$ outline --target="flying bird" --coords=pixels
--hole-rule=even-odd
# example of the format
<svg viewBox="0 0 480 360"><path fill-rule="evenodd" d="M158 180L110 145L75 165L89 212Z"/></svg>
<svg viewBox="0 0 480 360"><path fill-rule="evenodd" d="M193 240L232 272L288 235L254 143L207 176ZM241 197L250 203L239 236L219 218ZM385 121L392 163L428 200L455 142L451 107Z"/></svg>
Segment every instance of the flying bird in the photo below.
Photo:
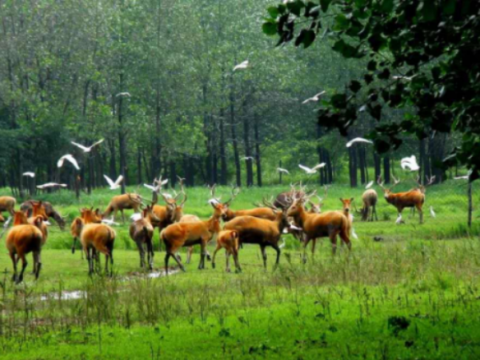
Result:
<svg viewBox="0 0 480 360"><path fill-rule="evenodd" d="M86 147L82 145L72 141L71 143L79 148L83 150L84 153L88 153L89 152L96 146L100 144L105 140L103 139L101 139L93 144L89 147Z"/></svg>
<svg viewBox="0 0 480 360"><path fill-rule="evenodd" d="M64 161L66 160L72 164L76 169L76 170L80 170L80 168L77 161L76 160L71 154L66 154L59 159L57 163L57 167L59 168L63 167Z"/></svg>
<svg viewBox="0 0 480 360"><path fill-rule="evenodd" d="M109 219L102 219L102 221L101 222L110 226L118 226L119 224L114 221L114 217L113 216ZM134 215L136 214L132 215L132 218ZM139 214L140 216L142 215L140 214Z"/></svg>
<svg viewBox="0 0 480 360"><path fill-rule="evenodd" d="M290 174L288 170L283 168L277 168L277 171L281 173Z"/></svg>
<svg viewBox="0 0 480 360"><path fill-rule="evenodd" d="M415 155L410 156L412 157L406 157L402 159L401 160L401 166L403 170L406 170L407 169L411 171L417 171L421 168L420 167L417 162Z"/></svg>
<svg viewBox="0 0 480 360"><path fill-rule="evenodd" d="M430 206L430 213L433 218L436 218L436 212L435 214L434 210L432 206Z"/></svg>
<svg viewBox="0 0 480 360"><path fill-rule="evenodd" d="M33 178L35 177L35 173L33 172L26 172L21 175L29 177Z"/></svg>
<svg viewBox="0 0 480 360"><path fill-rule="evenodd" d="M122 92L120 93L119 93L115 96L118 97L131 97L130 93L128 92Z"/></svg>
<svg viewBox="0 0 480 360"><path fill-rule="evenodd" d="M303 170L308 174L314 174L316 173L318 169L322 168L327 164L323 163L321 163L312 168L309 168L303 165L299 164L299 167Z"/></svg>
<svg viewBox="0 0 480 360"><path fill-rule="evenodd" d="M464 175L466 176L460 176L454 177L455 180L459 180L464 179L468 180L469 179L469 175Z"/></svg>
<svg viewBox="0 0 480 360"><path fill-rule="evenodd" d="M59 187L66 188L67 186L66 184L62 184L56 183L50 182L52 183L47 183L42 185L38 185L37 188L39 189L43 189L53 187Z"/></svg>
<svg viewBox="0 0 480 360"><path fill-rule="evenodd" d="M254 157L250 156L245 156L244 158L243 156L243 160L250 161L254 160Z"/></svg>
<svg viewBox="0 0 480 360"><path fill-rule="evenodd" d="M374 183L374 181L370 181L366 186L365 189L367 189L371 188Z"/></svg>
<svg viewBox="0 0 480 360"><path fill-rule="evenodd" d="M348 142L346 145L347 148L351 147L352 145L356 143L361 143L372 144L374 143L370 140L359 137L357 137Z"/></svg>
<svg viewBox="0 0 480 360"><path fill-rule="evenodd" d="M104 177L109 185L110 186L110 190L114 190L120 188L120 184L123 180L123 176L121 175L117 178L115 182L113 182L113 180L106 175L104 175Z"/></svg>
<svg viewBox="0 0 480 360"><path fill-rule="evenodd" d="M325 94L325 91L323 91L319 93L310 98L307 99L302 102L302 104L306 104L310 102L314 102L312 101L318 102L321 95Z"/></svg>
<svg viewBox="0 0 480 360"><path fill-rule="evenodd" d="M410 77L398 75L393 76L391 77L395 80L405 80L410 81L417 76L419 75L417 74L414 75Z"/></svg>
<svg viewBox="0 0 480 360"><path fill-rule="evenodd" d="M233 70L234 71L241 69L246 69L249 65L249 61L247 60L239 64L234 67Z"/></svg>

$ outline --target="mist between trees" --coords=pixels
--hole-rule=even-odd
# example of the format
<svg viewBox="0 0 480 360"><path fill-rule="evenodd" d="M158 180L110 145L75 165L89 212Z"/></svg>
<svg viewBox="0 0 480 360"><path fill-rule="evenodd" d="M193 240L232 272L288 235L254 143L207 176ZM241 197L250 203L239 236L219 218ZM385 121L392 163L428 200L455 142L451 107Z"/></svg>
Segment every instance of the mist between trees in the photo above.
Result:
<svg viewBox="0 0 480 360"><path fill-rule="evenodd" d="M355 186L376 179L381 173L388 184L391 165L403 156L416 154L421 167L420 176L435 175L438 182L454 174L446 174L437 165L456 143L456 135L441 134L419 142L412 137L394 155L376 155L372 147L360 144L347 149L344 138L317 125L318 102L302 102L323 90L332 93L361 71L365 64L344 59L332 51L329 42L316 42L310 51L299 51L292 47L275 47L271 38L261 35L262 18L270 1L247 0L159 1L107 0L65 1L37 0L0 3L0 186L9 186L21 192L32 185L22 173L34 170L36 184L54 180L74 187L76 179L88 190L106 185L102 174L115 178L123 173L127 185L149 182L161 173L175 185L177 175L185 177L187 185L213 184L261 185L302 180L320 184L342 182ZM350 129L348 139L364 135L373 129L375 121L367 113ZM58 169L55 162L66 153L73 154L81 164L78 173L71 165ZM90 153L82 153L70 141L88 145L102 138L106 141ZM327 165L316 174L308 176L298 168L298 163L311 167L323 161ZM392 121L410 110L385 110ZM246 68L233 71L235 66L249 60ZM279 174L277 167L287 168L291 174Z"/></svg>

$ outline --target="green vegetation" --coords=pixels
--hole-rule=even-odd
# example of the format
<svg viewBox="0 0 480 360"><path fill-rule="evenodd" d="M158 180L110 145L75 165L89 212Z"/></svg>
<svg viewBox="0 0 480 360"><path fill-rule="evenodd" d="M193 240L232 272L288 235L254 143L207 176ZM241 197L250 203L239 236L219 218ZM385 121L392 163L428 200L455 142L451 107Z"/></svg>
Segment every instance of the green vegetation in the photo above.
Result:
<svg viewBox="0 0 480 360"><path fill-rule="evenodd" d="M25 284L15 286L10 282L11 264L5 250L0 253L0 270L7 269L1 279L0 308L0 346L2 359L89 359L282 358L307 359L330 358L369 358L470 359L480 357L479 296L480 245L477 239L480 229L475 223L469 236L466 226L466 187L448 183L428 188L425 209L425 224L421 225L405 211L406 225L395 225L396 211L379 198L379 222L353 224L360 239L353 241L353 251L349 254L343 248L336 257L331 257L329 241L323 238L319 243L315 257L303 265L300 258L300 244L288 236L278 271L272 271L274 252L269 250L269 268L264 272L258 246L246 246L239 253L244 272L240 274L225 273L222 253L217 259L217 269L197 270L199 258L196 254L186 273L177 273L168 277L150 278L140 272L138 254L127 234L127 226L117 226L118 237L114 251L115 275L112 279L99 276L87 277L87 265L79 253L71 255L71 236L53 227L42 256L44 266L38 283L28 273ZM92 196L82 196L80 205L68 191L45 195L62 214L73 218L81 206L106 205L113 192L95 191ZM207 188L190 188L186 212L208 217L211 211L207 203ZM251 203L284 190L280 187L246 189L235 199L234 208L250 207ZM362 191L336 185L330 188L323 211L340 208L339 197L355 197L358 208ZM74 300L58 300L63 291L81 291L86 298ZM155 269L161 271L164 253L156 251ZM229 189L221 186L217 192L228 198ZM436 218L429 216L429 206L435 208ZM378 242L373 240L374 235L383 238ZM412 187L405 183L399 189ZM158 247L158 233L154 240Z"/></svg>

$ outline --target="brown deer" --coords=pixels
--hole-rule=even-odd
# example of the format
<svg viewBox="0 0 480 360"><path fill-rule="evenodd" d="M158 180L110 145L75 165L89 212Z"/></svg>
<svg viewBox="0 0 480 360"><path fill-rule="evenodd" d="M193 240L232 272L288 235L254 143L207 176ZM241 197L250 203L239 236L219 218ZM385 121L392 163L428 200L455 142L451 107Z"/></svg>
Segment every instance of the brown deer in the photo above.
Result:
<svg viewBox="0 0 480 360"><path fill-rule="evenodd" d="M239 236L239 244L258 244L261 250L265 270L267 267L267 256L265 251L267 246L271 246L277 253L275 267L277 267L279 263L281 252L279 244L283 230L289 226L289 224L284 212L278 209L272 203L268 204L275 210L276 217L274 221L258 218L251 216L241 216L235 218L224 225L224 230L233 230L238 232Z"/></svg>
<svg viewBox="0 0 480 360"><path fill-rule="evenodd" d="M26 259L26 255L31 252L33 253L35 279L38 279L41 268L41 251L43 239L43 234L40 228L43 223L43 219L40 215L34 220L33 224L29 224L21 223L26 220L26 216L22 212L14 213L14 225L9 232L6 239L6 246L13 264L14 273L12 279L17 284L23 281L23 275L28 263ZM17 265L19 258L22 262L22 268L19 276L17 274Z"/></svg>
<svg viewBox="0 0 480 360"><path fill-rule="evenodd" d="M425 196L426 186L432 185L435 180L435 177L429 178L428 182L425 186L419 183L419 187L410 190L405 192L393 193L392 189L401 181L392 176L394 183L390 188L385 188L383 182L381 182L381 178L378 179L378 184L384 191L384 196L387 203L391 204L396 207L398 214L397 222L401 221L402 217L402 212L404 208L414 208L418 210L419 214L419 224L423 223L423 213L422 208L425 201Z"/></svg>
<svg viewBox="0 0 480 360"><path fill-rule="evenodd" d="M232 188L232 194L229 200L222 203L225 211L222 219L227 222L238 216L251 216L264 219L275 220L275 213L271 208L265 207L259 204L255 204L256 208L251 209L239 210L231 210L230 207L231 202L235 199L239 192L238 188Z"/></svg>
<svg viewBox="0 0 480 360"><path fill-rule="evenodd" d="M293 217L296 225L302 228L305 235L304 244L304 256L303 261L306 262L306 249L309 242L313 239L312 252L312 256L314 256L316 239L320 237L329 237L332 245L332 254L336 254L337 242L337 236L339 235L342 240L347 246L350 251L351 247L351 244L349 236L350 228L350 220L341 212L335 211L331 211L319 214L311 214L306 211L304 205L307 199L302 197L296 199L288 210L287 215Z"/></svg>
<svg viewBox="0 0 480 360"><path fill-rule="evenodd" d="M152 240L154 231L153 224L159 223L159 220L153 212L152 210L153 206L147 205L145 209L143 209L142 214L142 218L138 220L134 221L130 224L129 233L131 238L136 244L138 248L140 257L140 266L142 269L145 268L145 246L146 248L149 271L153 269L153 256L154 258L153 244Z"/></svg>
<svg viewBox="0 0 480 360"><path fill-rule="evenodd" d="M65 226L65 219L55 210L50 202L44 201L42 202L43 206L48 217L54 219L61 230L64 230ZM33 203L37 202L39 201L33 200L29 200L23 203L22 203L20 207L21 211L26 212L27 212L27 216L31 216L32 215L33 207Z"/></svg>
<svg viewBox="0 0 480 360"><path fill-rule="evenodd" d="M42 201L38 201L40 202L34 202L32 205L32 209L31 216L28 217L28 223L34 225L37 218L41 217L42 221L40 225L40 231L41 229L43 235L42 246L45 244L48 236L48 229L47 225L48 217L47 215L44 207Z"/></svg>
<svg viewBox="0 0 480 360"><path fill-rule="evenodd" d="M116 220L117 212L120 211L122 216L123 224L125 222L124 210L128 209L132 209L136 212L139 212L140 207L142 202L142 198L138 194L132 193L132 194L128 193L126 194L118 195L113 197L110 202L103 214L103 218L107 218L113 211L113 220Z"/></svg>
<svg viewBox="0 0 480 360"><path fill-rule="evenodd" d="M378 221L378 218L376 210L376 206L378 198L377 192L373 189L368 189L363 193L362 198L363 206L360 212L362 221L373 221L375 216L375 220ZM371 215L370 220L369 219L369 215Z"/></svg>
<svg viewBox="0 0 480 360"><path fill-rule="evenodd" d="M0 196L0 212L8 211L13 217L14 213L14 209L16 204L16 200L14 197L6 196Z"/></svg>
<svg viewBox="0 0 480 360"><path fill-rule="evenodd" d="M80 239L81 233L84 225L92 223L99 224L102 220L102 216L99 209L93 210L93 206L90 209L86 208L80 210L81 216L74 219L71 225L70 230L72 237L73 235L72 254L75 254L76 244L78 239ZM82 253L82 260L83 258L83 251Z"/></svg>
<svg viewBox="0 0 480 360"><path fill-rule="evenodd" d="M178 249L182 247L195 245L199 244L201 247L201 258L198 269L204 269L205 267L206 247L209 241L219 233L220 229L220 219L223 213L221 205L214 202L211 202L214 212L209 220L198 222L193 222L177 223L170 225L161 232L161 238L165 244L166 248L165 265L167 275L169 258L173 257L178 264L181 270L186 271L176 255Z"/></svg>
<svg viewBox="0 0 480 360"><path fill-rule="evenodd" d="M113 276L113 250L116 233L112 228L105 224L99 224L91 223L89 224L85 224L81 232L81 240L82 248L86 255L89 267L89 275L92 275L94 271L94 260L97 256L97 252L105 254L105 273ZM108 265L109 261L111 266L110 272L109 274Z"/></svg>
<svg viewBox="0 0 480 360"><path fill-rule="evenodd" d="M215 268L215 258L217 253L220 249L224 248L226 252L226 271L230 273L229 258L232 254L234 259L235 264L236 272L241 272L241 267L238 260L239 242L239 234L237 231L225 230L221 231L217 237L217 245L215 250L213 254L212 263L212 268Z"/></svg>

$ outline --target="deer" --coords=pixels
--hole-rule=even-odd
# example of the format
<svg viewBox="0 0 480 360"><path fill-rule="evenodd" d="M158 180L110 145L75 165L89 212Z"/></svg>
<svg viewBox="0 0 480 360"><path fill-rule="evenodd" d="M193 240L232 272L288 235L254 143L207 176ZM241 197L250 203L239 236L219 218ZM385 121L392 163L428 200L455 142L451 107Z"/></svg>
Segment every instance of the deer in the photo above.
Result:
<svg viewBox="0 0 480 360"><path fill-rule="evenodd" d="M274 220L275 216L274 212L271 208L265 207L260 204L253 204L257 207L252 209L238 210L231 210L230 206L232 202L237 196L239 193L239 189L233 186L230 199L222 203L225 210L225 212L222 218L225 222L227 222L238 216L251 216L265 219Z"/></svg>
<svg viewBox="0 0 480 360"><path fill-rule="evenodd" d="M376 210L376 205L378 200L378 196L377 192L373 189L367 189L362 195L362 201L363 205L360 211L362 221L373 221L375 216L375 220L378 221L378 218ZM369 215L371 215L370 220L369 219Z"/></svg>
<svg viewBox="0 0 480 360"><path fill-rule="evenodd" d="M6 239L6 247L12 261L14 273L12 279L17 284L23 281L23 276L28 263L25 256L32 251L33 256L35 280L38 280L41 268L41 252L44 236L40 228L43 223L43 219L41 215L34 219L33 224L29 224L25 215L21 212L14 212L14 225L10 230ZM17 265L19 258L22 262L22 268L20 274L17 276Z"/></svg>
<svg viewBox="0 0 480 360"><path fill-rule="evenodd" d="M102 220L102 216L98 208L94 211L92 206L90 209L85 208L80 210L81 216L74 219L70 227L70 232L73 237L72 252L73 255L75 252L77 242L80 238L82 230L84 225L92 223L99 224ZM83 258L83 251L82 253L82 260Z"/></svg>
<svg viewBox="0 0 480 360"><path fill-rule="evenodd" d="M426 187L432 184L435 180L434 176L428 179L428 182L425 186L419 183L419 187L410 190L405 192L395 193L391 192L393 188L401 182L393 176L394 184L389 188L385 188L383 183L380 177L377 181L378 185L382 188L384 192L384 196L387 203L391 204L396 207L398 213L398 217L397 222L401 219L402 212L404 208L414 208L418 210L419 214L419 223L422 224L423 222L423 213L422 208L425 201L425 195Z"/></svg>
<svg viewBox="0 0 480 360"><path fill-rule="evenodd" d="M160 235L166 247L165 266L166 275L168 272L168 266L169 258L173 257L179 266L181 270L185 272L185 268L175 254L182 247L195 245L199 244L201 247L201 257L198 269L201 270L205 268L206 246L220 231L220 220L223 213L223 209L221 205L216 202L212 201L210 203L213 208L213 214L208 220L199 222L189 222L172 224L162 230Z"/></svg>
<svg viewBox="0 0 480 360"><path fill-rule="evenodd" d="M33 225L38 217L41 217L42 221L40 227L41 232L42 230L43 237L42 242L42 246L45 244L48 236L48 230L47 226L48 222L48 217L47 215L43 204L42 201L38 201L40 202L36 202L32 203L32 211L28 217L27 222Z"/></svg>
<svg viewBox="0 0 480 360"><path fill-rule="evenodd" d="M16 200L14 197L6 196L0 196L0 212L8 211L13 217L14 213L14 209L16 204Z"/></svg>
<svg viewBox="0 0 480 360"><path fill-rule="evenodd" d="M142 217L130 224L129 233L131 238L136 244L138 248L140 257L140 266L143 270L145 267L145 247L146 247L148 266L148 270L153 270L153 260L154 254L152 241L154 230L153 224L157 224L159 221L158 217L153 212L153 206L147 205L142 212Z"/></svg>
<svg viewBox="0 0 480 360"><path fill-rule="evenodd" d="M129 193L125 194L119 195L113 197L110 202L102 216L104 218L108 217L113 211L113 217L115 221L115 219L119 210L122 216L123 224L125 221L124 210L129 209L133 209L135 213L139 211L142 199L141 199L140 195L133 193Z"/></svg>
<svg viewBox="0 0 480 360"><path fill-rule="evenodd" d="M44 201L43 200L43 205L46 213L49 218L53 218L54 219L61 230L64 230L66 224L65 221L64 217L63 217L55 210L50 202ZM27 212L27 216L31 216L33 208L33 203L38 202L35 200L29 200L23 203L22 203L20 207L21 211L26 212Z"/></svg>
<svg viewBox="0 0 480 360"><path fill-rule="evenodd" d="M346 211L342 212L336 211L330 211L318 214L312 214L307 212L303 204L308 200L304 197L297 197L287 211L287 215L293 217L296 225L302 228L305 237L304 240L304 251L303 262L306 263L306 249L310 241L313 240L312 251L312 257L314 256L315 250L316 239L320 237L329 237L332 247L332 255L336 255L337 241L338 234L345 245L346 244L349 250L351 250L351 244L349 236L350 228L350 220L344 215Z"/></svg>
<svg viewBox="0 0 480 360"><path fill-rule="evenodd" d="M212 261L212 268L215 269L215 258L218 251L224 248L226 252L226 272L230 272L229 259L230 255L233 255L234 260L235 264L236 272L241 272L242 270L238 260L239 244L239 233L234 230L225 230L221 231L217 237L217 243L216 248L213 254Z"/></svg>
<svg viewBox="0 0 480 360"><path fill-rule="evenodd" d="M97 252L105 254L105 273L108 275L113 276L113 250L116 233L111 227L105 224L90 223L84 225L81 234L81 240L82 248L86 255L88 262L90 276L93 274L94 270L93 260L97 257ZM109 274L108 265L110 261L110 272Z"/></svg>
<svg viewBox="0 0 480 360"><path fill-rule="evenodd" d="M264 200L264 204L275 210L275 220L262 219L251 216L240 216L233 219L224 225L224 230L228 230L237 231L239 235L239 244L247 243L252 244L258 244L261 250L264 268L267 269L267 256L265 251L267 246L271 246L276 252L276 256L275 269L279 264L281 252L279 244L283 231L290 226L286 217L285 211L278 208L271 202Z"/></svg>

